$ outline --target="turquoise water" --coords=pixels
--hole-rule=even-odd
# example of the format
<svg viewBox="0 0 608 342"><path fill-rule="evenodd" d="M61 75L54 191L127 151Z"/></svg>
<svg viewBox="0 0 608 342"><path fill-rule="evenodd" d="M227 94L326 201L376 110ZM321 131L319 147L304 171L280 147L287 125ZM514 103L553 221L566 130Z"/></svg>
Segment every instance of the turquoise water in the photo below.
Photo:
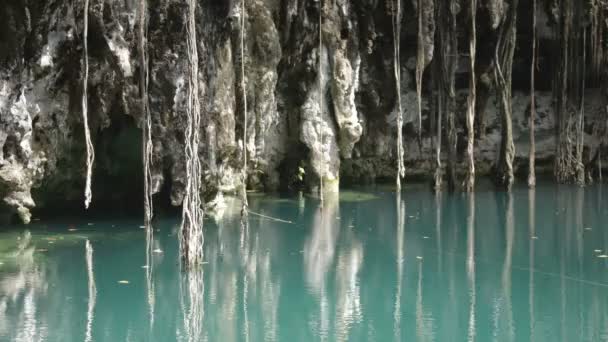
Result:
<svg viewBox="0 0 608 342"><path fill-rule="evenodd" d="M445 193L438 198L424 187L411 186L400 195L382 188L343 192L339 198L326 198L322 209L318 199L304 196L286 197L251 195L249 226L241 227L239 217L229 210L218 224L211 219L205 221L205 265L189 271L180 270L176 235L179 219L160 219L155 225L150 267L146 267L146 234L139 220L108 220L91 222L63 219L36 222L28 227L31 236L16 227L4 228L0 236L0 341L604 341L608 341L608 232L605 221L608 216L608 188L592 186L583 189L575 187L542 185L534 191L519 187L510 194L480 190L473 196ZM88 240L93 249L88 268L85 244Z"/></svg>

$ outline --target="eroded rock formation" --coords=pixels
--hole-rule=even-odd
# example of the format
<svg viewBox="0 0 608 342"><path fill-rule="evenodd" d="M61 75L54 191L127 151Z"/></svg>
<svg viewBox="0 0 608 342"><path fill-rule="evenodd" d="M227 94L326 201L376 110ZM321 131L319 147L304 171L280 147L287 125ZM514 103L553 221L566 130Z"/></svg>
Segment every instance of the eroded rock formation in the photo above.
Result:
<svg viewBox="0 0 608 342"><path fill-rule="evenodd" d="M198 78L201 113L201 148L199 155L204 173L202 195L209 202L219 192L235 192L241 184L240 170L244 147L249 157L247 185L250 189L273 190L302 186L315 189L323 179L330 190L344 184L394 179L396 167L396 101L393 53L392 10L390 2L333 0L246 0L246 39L243 57L240 52L240 1L201 0L197 2ZM82 58L84 2L60 0L0 0L0 213L18 214L25 223L30 219L30 210L70 202L81 203L86 167L81 103L83 75ZM96 157L92 208L141 193L141 130L144 120L139 86L142 70L138 49L138 1L90 0L88 43L89 56L88 115ZM578 108L576 86L583 76L588 78L584 99L583 162L590 178L597 172L598 157L607 140L606 30L607 3L600 1L538 0L538 58L535 129L537 171L552 171L559 139L572 133L555 134L559 121L556 109ZM437 118L452 118L436 111L454 110L454 132L449 141L455 144L454 171L460 177L466 172L465 147L467 141L466 108L470 69L467 44L461 44L452 56L445 56L455 69L455 108L437 105L438 82L434 82L441 51L447 46L436 26L446 20L440 13L457 13L457 37L469 38L469 1L451 1L444 11L442 1L402 1L400 54L406 177L430 180L437 164L433 148L437 130ZM186 36L187 2L175 0L149 0L147 18L148 93L152 137L151 187L158 199L181 206L186 186L184 147L189 72ZM497 102L494 80L494 53L497 39L513 0L478 0L476 65L478 89L475 120L475 174L493 175L501 145L501 103ZM513 59L512 134L515 149L513 167L515 175L527 172L531 22L531 1L518 1L517 48ZM572 20L571 30L588 31L589 75L571 74L563 105L556 106L552 83L560 66L554 57L560 46L562 3L567 3L569 11L592 20ZM422 87L422 132L418 141L417 57L427 69L418 68ZM248 121L243 123L240 64L244 57ZM572 43L579 35L565 37L571 41L570 61L583 54L581 45ZM418 32L422 27L423 49L417 52ZM242 140L244 124L249 128L246 141ZM442 148L442 160L447 161L448 148ZM573 70L581 70L576 63L565 64Z"/></svg>

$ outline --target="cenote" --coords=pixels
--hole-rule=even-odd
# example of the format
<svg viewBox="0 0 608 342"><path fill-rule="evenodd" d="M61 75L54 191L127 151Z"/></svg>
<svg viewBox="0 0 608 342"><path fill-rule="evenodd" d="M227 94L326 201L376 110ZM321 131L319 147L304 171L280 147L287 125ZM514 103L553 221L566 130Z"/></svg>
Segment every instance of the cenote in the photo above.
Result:
<svg viewBox="0 0 608 342"><path fill-rule="evenodd" d="M608 147L608 0L0 0L0 342L107 342L409 341L608 342L608 193L606 185Z"/></svg>
<svg viewBox="0 0 608 342"><path fill-rule="evenodd" d="M204 219L204 259L200 265L186 269L181 264L177 235L180 225L179 217L163 217L153 222L154 234L149 265L146 260L146 233L141 220L131 219L88 221L74 218L34 221L25 232L23 226L4 229L0 236L0 341L426 341L608 341L608 233L605 229L608 189L600 184L586 187L540 184L535 190L517 186L510 193L486 190L480 185L475 193L432 193L425 186L407 185L400 195L388 187L369 187L325 197L322 205L318 198L304 195L274 196L249 193L249 224L241 224L240 203L226 209L223 220ZM87 240L93 253L87 258Z"/></svg>

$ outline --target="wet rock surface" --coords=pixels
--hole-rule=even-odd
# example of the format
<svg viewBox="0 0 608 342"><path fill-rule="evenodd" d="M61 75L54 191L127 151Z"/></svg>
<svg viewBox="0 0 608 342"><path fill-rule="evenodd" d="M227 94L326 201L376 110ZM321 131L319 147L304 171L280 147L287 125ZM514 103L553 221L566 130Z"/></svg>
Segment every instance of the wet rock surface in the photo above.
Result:
<svg viewBox="0 0 608 342"><path fill-rule="evenodd" d="M199 83L202 114L200 159L204 170L204 196L209 202L219 192L234 193L241 184L240 170L244 147L250 160L247 172L249 188L269 191L292 188L302 183L314 189L321 178L334 186L395 178L396 169L396 99L392 57L391 4L377 1L324 1L321 9L319 1L277 0L246 0L244 57L240 51L240 1L201 0L197 9L199 64ZM33 208L81 199L84 185L85 152L81 105L83 71L83 3L63 0L1 0L0 21L0 212L15 213L28 223ZM93 203L114 200L141 192L141 127L143 118L138 84L142 70L137 50L137 1L89 0L89 120L98 160L94 170ZM186 3L175 0L149 0L147 39L150 108L153 139L153 189L161 200L180 206L185 188L184 156L185 106L188 86L185 29ZM402 81L406 167L408 176L427 179L433 172L432 84L425 73L423 96L423 136L421 147L417 141L417 104L414 80L416 50L417 4L405 0L402 39ZM478 175L488 174L495 165L500 142L499 112L493 91L489 93L482 109L486 132L475 143ZM555 152L555 117L551 92L549 87L537 93L537 158L548 171ZM591 161L605 127L605 95L592 88L585 98L585 145ZM526 168L529 101L525 86L515 83L513 106L514 139L516 146L516 168ZM479 49L487 49L483 41L490 41L503 18L508 1L490 0L478 9L483 12ZM457 113L459 161L464 161L466 88L458 87ZM421 10L424 17L425 65L433 58L434 40L433 3ZM248 105L248 121L244 123L240 68L243 57L245 65L245 89ZM527 68L527 55L516 56L514 74ZM459 66L456 77L466 78L468 71ZM243 142L244 124L248 129L248 138ZM541 27L541 36L548 36L546 27ZM527 44L525 28L521 44Z"/></svg>

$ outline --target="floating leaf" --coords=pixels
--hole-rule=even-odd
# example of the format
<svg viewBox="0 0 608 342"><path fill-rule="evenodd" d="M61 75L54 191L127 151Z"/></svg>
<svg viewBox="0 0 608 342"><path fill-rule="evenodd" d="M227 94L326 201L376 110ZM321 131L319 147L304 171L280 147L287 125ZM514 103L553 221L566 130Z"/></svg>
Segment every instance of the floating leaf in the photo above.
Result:
<svg viewBox="0 0 608 342"><path fill-rule="evenodd" d="M125 280L121 280L117 282L120 284L129 284L129 281Z"/></svg>

